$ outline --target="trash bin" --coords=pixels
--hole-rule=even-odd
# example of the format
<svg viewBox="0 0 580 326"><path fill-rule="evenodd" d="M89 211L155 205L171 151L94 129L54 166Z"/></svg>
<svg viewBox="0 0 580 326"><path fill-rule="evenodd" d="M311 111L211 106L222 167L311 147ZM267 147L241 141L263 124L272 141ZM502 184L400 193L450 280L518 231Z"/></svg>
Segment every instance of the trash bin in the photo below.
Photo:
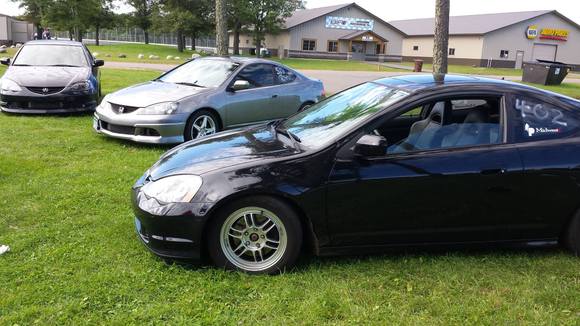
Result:
<svg viewBox="0 0 580 326"><path fill-rule="evenodd" d="M423 60L419 59L415 59L414 62L414 67L413 72L422 72Z"/></svg>
<svg viewBox="0 0 580 326"><path fill-rule="evenodd" d="M571 68L566 64L559 62L543 60L537 60L533 62L523 62L523 72L522 81L532 83L547 85L560 85L568 73Z"/></svg>

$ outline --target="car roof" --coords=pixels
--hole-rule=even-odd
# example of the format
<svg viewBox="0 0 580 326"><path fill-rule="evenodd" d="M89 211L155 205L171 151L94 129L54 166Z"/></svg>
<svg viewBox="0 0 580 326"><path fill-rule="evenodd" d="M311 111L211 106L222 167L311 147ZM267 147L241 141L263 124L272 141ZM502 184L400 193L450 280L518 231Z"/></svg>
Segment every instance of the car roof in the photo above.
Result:
<svg viewBox="0 0 580 326"><path fill-rule="evenodd" d="M78 46L82 46L81 42L66 40L33 40L26 42L25 45L59 45Z"/></svg>

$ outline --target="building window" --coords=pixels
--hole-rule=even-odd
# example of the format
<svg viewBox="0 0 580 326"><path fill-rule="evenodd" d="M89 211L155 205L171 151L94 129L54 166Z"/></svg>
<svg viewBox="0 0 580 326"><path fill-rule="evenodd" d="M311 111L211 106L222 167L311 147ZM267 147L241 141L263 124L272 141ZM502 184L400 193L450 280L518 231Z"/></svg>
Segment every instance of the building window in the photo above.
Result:
<svg viewBox="0 0 580 326"><path fill-rule="evenodd" d="M413 51L418 51L419 50L419 46L418 45L414 45L413 47Z"/></svg>
<svg viewBox="0 0 580 326"><path fill-rule="evenodd" d="M249 44L249 40L247 38L245 41L246 44Z"/></svg>
<svg viewBox="0 0 580 326"><path fill-rule="evenodd" d="M316 40L308 39L303 39L303 43L302 48L303 51L314 51L316 48Z"/></svg>
<svg viewBox="0 0 580 326"><path fill-rule="evenodd" d="M455 55L455 48L449 48L449 55Z"/></svg>
<svg viewBox="0 0 580 326"><path fill-rule="evenodd" d="M338 41L328 41L328 45L327 50L329 52L338 52Z"/></svg>
<svg viewBox="0 0 580 326"><path fill-rule="evenodd" d="M509 51L507 50L501 50L500 53L500 58L506 58L506 60L509 56Z"/></svg>

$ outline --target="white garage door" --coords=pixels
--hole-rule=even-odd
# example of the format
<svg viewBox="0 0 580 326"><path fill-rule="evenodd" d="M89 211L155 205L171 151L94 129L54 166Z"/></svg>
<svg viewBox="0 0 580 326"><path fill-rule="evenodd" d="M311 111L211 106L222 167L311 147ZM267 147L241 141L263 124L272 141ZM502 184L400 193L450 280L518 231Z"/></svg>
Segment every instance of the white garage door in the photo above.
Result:
<svg viewBox="0 0 580 326"><path fill-rule="evenodd" d="M557 48L557 45L543 44L534 44L533 48L532 59L534 60L538 59L540 60L544 60L555 61Z"/></svg>

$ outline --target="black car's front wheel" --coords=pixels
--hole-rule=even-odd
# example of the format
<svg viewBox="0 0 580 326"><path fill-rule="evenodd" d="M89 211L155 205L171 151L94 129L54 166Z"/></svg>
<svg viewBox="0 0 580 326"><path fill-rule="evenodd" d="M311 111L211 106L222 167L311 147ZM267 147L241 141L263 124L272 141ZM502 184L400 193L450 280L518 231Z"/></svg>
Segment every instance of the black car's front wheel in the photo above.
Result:
<svg viewBox="0 0 580 326"><path fill-rule="evenodd" d="M572 219L569 224L567 229L564 231L563 240L563 244L567 249L571 250L574 255L580 256L580 210Z"/></svg>
<svg viewBox="0 0 580 326"><path fill-rule="evenodd" d="M291 267L299 255L302 242L302 231L299 218L292 208L277 199L266 197L257 196L239 200L220 210L216 217L212 222L208 231L208 250L211 257L216 266L234 270L240 270L248 273L263 274L275 274Z"/></svg>
<svg viewBox="0 0 580 326"><path fill-rule="evenodd" d="M213 134L220 131L220 127L218 118L211 112L207 110L199 110L192 115L189 119L186 125L184 136L186 141Z"/></svg>

